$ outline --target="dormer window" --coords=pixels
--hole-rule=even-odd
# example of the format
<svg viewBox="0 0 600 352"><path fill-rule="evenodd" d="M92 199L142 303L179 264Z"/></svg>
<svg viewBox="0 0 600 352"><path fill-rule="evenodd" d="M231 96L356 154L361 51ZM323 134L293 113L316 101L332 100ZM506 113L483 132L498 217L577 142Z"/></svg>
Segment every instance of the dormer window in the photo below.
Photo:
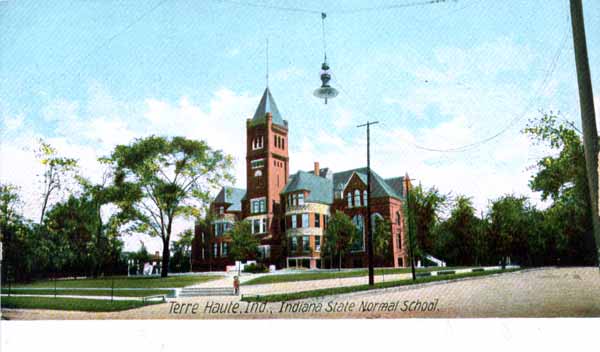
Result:
<svg viewBox="0 0 600 352"><path fill-rule="evenodd" d="M221 206L219 208L219 214L222 215L224 214L224 208L225 207Z"/></svg>
<svg viewBox="0 0 600 352"><path fill-rule="evenodd" d="M262 149L264 144L264 141L263 136L257 136L259 137L255 137L252 141L252 149L255 150Z"/></svg>
<svg viewBox="0 0 600 352"><path fill-rule="evenodd" d="M347 204L348 208L352 208L352 193L350 192L348 192L346 196L347 200Z"/></svg>
<svg viewBox="0 0 600 352"><path fill-rule="evenodd" d="M298 196L298 205L300 206L304 205L304 195L303 193L299 193Z"/></svg>
<svg viewBox="0 0 600 352"><path fill-rule="evenodd" d="M364 190L363 193L363 205L366 206L368 205L368 199L367 190Z"/></svg>

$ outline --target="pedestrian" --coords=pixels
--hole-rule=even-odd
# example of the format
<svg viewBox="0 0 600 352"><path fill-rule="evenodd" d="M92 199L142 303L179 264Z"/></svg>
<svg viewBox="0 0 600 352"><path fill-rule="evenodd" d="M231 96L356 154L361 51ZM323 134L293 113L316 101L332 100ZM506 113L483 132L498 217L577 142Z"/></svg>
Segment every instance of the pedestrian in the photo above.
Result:
<svg viewBox="0 0 600 352"><path fill-rule="evenodd" d="M239 295L239 280L238 276L234 276L233 285L234 289L234 293L235 295Z"/></svg>

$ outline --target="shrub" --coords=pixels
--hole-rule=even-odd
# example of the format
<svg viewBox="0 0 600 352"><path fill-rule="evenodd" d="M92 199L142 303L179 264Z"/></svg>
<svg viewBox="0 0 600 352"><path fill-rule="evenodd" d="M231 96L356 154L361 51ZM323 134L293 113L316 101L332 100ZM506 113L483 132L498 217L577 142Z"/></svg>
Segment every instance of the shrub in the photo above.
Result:
<svg viewBox="0 0 600 352"><path fill-rule="evenodd" d="M447 270L445 271L438 271L437 275L450 275L455 274L455 271L453 270Z"/></svg>
<svg viewBox="0 0 600 352"><path fill-rule="evenodd" d="M265 273L269 271L268 267L265 265L261 263L257 263L257 264L252 263L245 266L243 272L250 273Z"/></svg>

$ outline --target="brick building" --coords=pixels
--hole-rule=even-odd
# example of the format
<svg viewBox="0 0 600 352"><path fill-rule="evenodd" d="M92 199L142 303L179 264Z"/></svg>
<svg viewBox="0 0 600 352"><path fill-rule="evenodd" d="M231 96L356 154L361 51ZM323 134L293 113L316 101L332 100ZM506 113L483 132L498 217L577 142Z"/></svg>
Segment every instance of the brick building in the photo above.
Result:
<svg viewBox="0 0 600 352"><path fill-rule="evenodd" d="M365 220L367 195L367 169L361 168L337 172L319 166L318 161L310 172L300 171L290 176L289 171L288 138L288 123L282 117L268 88L267 87L252 119L246 121L246 189L223 187L210 205L211 224L196 225L192 251L194 271L221 270L234 262L228 258L230 237L226 234L236 221L246 220L251 223L252 232L260 241L258 260L279 267L296 267L319 268L325 265L320 256L324 232L331 213L337 211L345 212L362 232L362 239L354 244L352 250L342 261L343 267L363 267L367 265ZM380 218L388 220L391 226L390 255L376 266L407 266L407 253L402 245L405 241L403 206L406 183L404 177L384 179L371 170L372 193L371 198L371 219Z"/></svg>

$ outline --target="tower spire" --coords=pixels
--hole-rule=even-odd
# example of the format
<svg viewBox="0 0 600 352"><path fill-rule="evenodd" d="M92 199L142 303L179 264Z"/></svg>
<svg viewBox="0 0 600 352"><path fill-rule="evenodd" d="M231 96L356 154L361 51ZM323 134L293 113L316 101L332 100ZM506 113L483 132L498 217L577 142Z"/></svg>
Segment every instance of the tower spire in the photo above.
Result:
<svg viewBox="0 0 600 352"><path fill-rule="evenodd" d="M270 87L269 86L269 42L267 37L266 40L266 77L265 75L266 83L266 88Z"/></svg>

